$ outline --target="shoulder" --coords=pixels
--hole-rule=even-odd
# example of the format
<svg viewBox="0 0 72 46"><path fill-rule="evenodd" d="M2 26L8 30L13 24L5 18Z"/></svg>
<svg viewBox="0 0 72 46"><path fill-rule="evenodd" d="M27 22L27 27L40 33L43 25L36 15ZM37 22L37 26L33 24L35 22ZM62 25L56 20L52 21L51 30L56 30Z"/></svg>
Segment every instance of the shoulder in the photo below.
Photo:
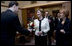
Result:
<svg viewBox="0 0 72 46"><path fill-rule="evenodd" d="M16 15L15 13L8 9L4 12L8 15L13 15L11 16Z"/></svg>
<svg viewBox="0 0 72 46"><path fill-rule="evenodd" d="M18 17L15 13L10 10L6 10L6 12L7 16L8 16L12 19L18 19Z"/></svg>

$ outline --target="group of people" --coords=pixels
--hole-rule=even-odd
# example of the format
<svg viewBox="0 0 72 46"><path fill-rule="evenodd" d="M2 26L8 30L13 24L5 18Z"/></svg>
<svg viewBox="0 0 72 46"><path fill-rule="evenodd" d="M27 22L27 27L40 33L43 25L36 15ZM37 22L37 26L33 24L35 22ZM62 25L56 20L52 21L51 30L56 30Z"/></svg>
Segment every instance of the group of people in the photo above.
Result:
<svg viewBox="0 0 72 46"><path fill-rule="evenodd" d="M72 39L71 35L72 37L71 32L72 34L71 27L71 22L68 17L69 13L70 12L66 9L62 8L62 10L61 8L57 14L57 18L56 16L54 20L52 16L51 17L48 11L44 11L43 9L38 9L37 12L38 19L35 19L34 21L35 35L35 44L38 45L47 45L47 37L48 39L48 45L51 45L52 43L52 38L56 37L55 38L56 42L56 45L71 45L72 41L71 43L72 40L71 37ZM55 32L55 37L54 35Z"/></svg>
<svg viewBox="0 0 72 46"><path fill-rule="evenodd" d="M47 35L48 37L48 45L51 45L51 37L53 37L53 32L55 32L56 45L70 45L71 43L71 32L72 34L71 27L71 22L68 18L69 13L67 9L60 9L58 14L57 15L57 16L54 20L53 17L48 14L48 11L44 11L43 9L38 9L37 12L37 17L39 18L35 19L34 20L34 24L33 22L34 26L35 31L34 29L35 35L35 45L45 45L43 46L47 45ZM1 33L0 39L0 43L3 45L15 45L15 39L16 31L18 31L23 34L27 36L28 35L29 35L31 31L32 33L32 29L25 29L22 27L21 26L19 20L17 16L18 7L18 3L14 1L13 1L9 3L9 9L2 13L1 16L1 28L0 35Z"/></svg>

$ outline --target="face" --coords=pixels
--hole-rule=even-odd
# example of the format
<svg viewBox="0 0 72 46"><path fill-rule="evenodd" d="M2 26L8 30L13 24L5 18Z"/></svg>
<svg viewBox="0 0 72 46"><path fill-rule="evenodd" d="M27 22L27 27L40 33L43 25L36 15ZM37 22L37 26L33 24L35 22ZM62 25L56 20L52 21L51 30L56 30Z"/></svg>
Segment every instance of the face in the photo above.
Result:
<svg viewBox="0 0 72 46"><path fill-rule="evenodd" d="M37 16L40 17L41 15L41 13L38 9L37 14Z"/></svg>
<svg viewBox="0 0 72 46"><path fill-rule="evenodd" d="M45 12L45 15L48 15L48 12Z"/></svg>
<svg viewBox="0 0 72 46"><path fill-rule="evenodd" d="M48 12L45 12L45 16L48 16Z"/></svg>
<svg viewBox="0 0 72 46"><path fill-rule="evenodd" d="M63 11L64 10L60 11L60 18L64 18L65 16L63 12Z"/></svg>
<svg viewBox="0 0 72 46"><path fill-rule="evenodd" d="M14 8L15 12L18 12L18 6L14 5Z"/></svg>
<svg viewBox="0 0 72 46"><path fill-rule="evenodd" d="M60 13L59 14L58 12L57 17L60 18Z"/></svg>

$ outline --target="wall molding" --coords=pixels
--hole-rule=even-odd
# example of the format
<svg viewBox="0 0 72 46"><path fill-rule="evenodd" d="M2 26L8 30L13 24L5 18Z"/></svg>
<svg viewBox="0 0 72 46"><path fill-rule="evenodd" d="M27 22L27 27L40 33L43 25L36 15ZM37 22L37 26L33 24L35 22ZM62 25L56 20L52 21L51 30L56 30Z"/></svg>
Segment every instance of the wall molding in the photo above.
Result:
<svg viewBox="0 0 72 46"><path fill-rule="evenodd" d="M1 5L1 7L7 7L7 8L9 7L5 5ZM21 10L23 9L19 7L20 11Z"/></svg>

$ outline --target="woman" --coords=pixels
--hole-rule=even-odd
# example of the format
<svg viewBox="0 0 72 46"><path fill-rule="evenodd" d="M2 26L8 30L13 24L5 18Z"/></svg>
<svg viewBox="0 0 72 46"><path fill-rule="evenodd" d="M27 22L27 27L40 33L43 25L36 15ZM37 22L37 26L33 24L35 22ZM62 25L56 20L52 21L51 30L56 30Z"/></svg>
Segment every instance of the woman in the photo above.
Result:
<svg viewBox="0 0 72 46"><path fill-rule="evenodd" d="M43 9L38 9L37 12L38 19L35 19L34 22L35 34L35 44L38 45L47 45L47 33L50 29L48 19L44 18L44 13Z"/></svg>
<svg viewBox="0 0 72 46"><path fill-rule="evenodd" d="M70 21L67 16L69 15L69 14L68 10L64 9L60 9L60 14L59 12L60 18L60 22L57 23L56 31L57 29L56 34L56 45L69 45L69 41L68 37L69 39L70 29Z"/></svg>

